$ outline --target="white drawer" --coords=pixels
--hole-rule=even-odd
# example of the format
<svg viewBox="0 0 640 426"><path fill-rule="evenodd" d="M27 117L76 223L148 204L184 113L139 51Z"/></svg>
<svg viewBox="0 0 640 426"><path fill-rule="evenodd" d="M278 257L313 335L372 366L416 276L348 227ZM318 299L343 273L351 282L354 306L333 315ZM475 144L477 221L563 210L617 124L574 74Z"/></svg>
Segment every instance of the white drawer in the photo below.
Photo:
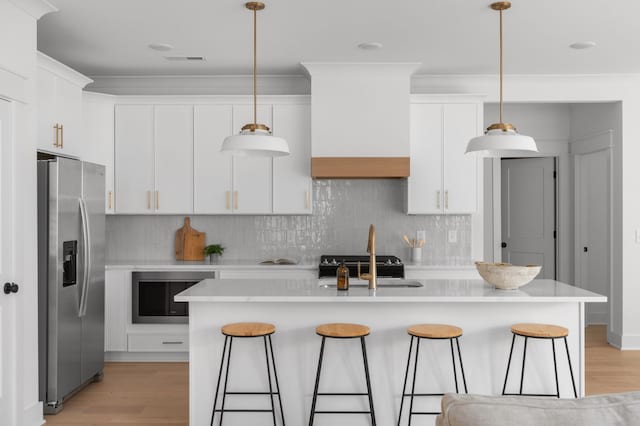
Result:
<svg viewBox="0 0 640 426"><path fill-rule="evenodd" d="M188 352L188 334L128 334L128 352Z"/></svg>

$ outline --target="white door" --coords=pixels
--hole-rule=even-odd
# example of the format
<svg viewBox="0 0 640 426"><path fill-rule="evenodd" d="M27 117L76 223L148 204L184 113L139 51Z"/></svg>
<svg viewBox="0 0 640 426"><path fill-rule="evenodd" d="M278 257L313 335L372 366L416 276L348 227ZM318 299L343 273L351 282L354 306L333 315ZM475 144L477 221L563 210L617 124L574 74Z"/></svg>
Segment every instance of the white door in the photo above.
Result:
<svg viewBox="0 0 640 426"><path fill-rule="evenodd" d="M580 287L609 297L610 279L610 180L610 149L597 152L575 156L576 162L576 181L575 185L576 195L576 244L577 253L576 284ZM597 304L586 304L587 323L608 324L608 303Z"/></svg>
<svg viewBox="0 0 640 426"><path fill-rule="evenodd" d="M443 136L444 163L444 208L446 213L457 214L475 213L477 209L478 180L477 176L478 160L477 156L464 154L469 140L479 134L478 114L479 104L470 104L444 104Z"/></svg>
<svg viewBox="0 0 640 426"><path fill-rule="evenodd" d="M555 279L555 181L554 177L555 167L555 158L526 158L524 159L504 159L501 164L502 172L502 261L523 266L530 264L542 265L542 270L537 278Z"/></svg>
<svg viewBox="0 0 640 426"><path fill-rule="evenodd" d="M194 214L230 214L232 207L231 197L232 193L232 156L220 151L224 139L232 134L233 130L232 123L232 105L195 105L194 111Z"/></svg>
<svg viewBox="0 0 640 426"><path fill-rule="evenodd" d="M14 275L14 261L13 257L14 245L14 209L13 196L14 188L12 164L13 156L12 111L10 102L0 100L0 286L4 288L6 284L13 285ZM17 382L16 373L16 358L18 350L16 346L17 310L17 294L12 292L7 295L3 290L0 294L0 415L0 423L11 425L17 424L16 392L20 389Z"/></svg>
<svg viewBox="0 0 640 426"><path fill-rule="evenodd" d="M161 105L155 107L155 143L154 147L155 157L155 211L159 213L176 214L193 213L193 106L171 105Z"/></svg>
<svg viewBox="0 0 640 426"><path fill-rule="evenodd" d="M268 214L272 212L272 158L258 157L244 157L234 156L233 161L233 209L235 213L248 214ZM253 123L253 105L239 105L233 107L233 133L238 133L244 124ZM272 127L272 105L258 105L258 123Z"/></svg>
<svg viewBox="0 0 640 426"><path fill-rule="evenodd" d="M444 206L442 188L442 163L443 109L441 104L410 104L410 150L411 154L410 175L408 181L407 214L442 214Z"/></svg>
<svg viewBox="0 0 640 426"><path fill-rule="evenodd" d="M311 149L311 129L310 125L311 119L310 105L273 105L273 129L274 135L285 138L289 146L290 155L273 159L273 212L277 214L306 214L311 213L311 187L312 183L310 175Z"/></svg>
<svg viewBox="0 0 640 426"><path fill-rule="evenodd" d="M117 105L115 109L115 185L116 209L117 213L149 214L153 212L154 172L153 167L154 163L153 106L143 105Z"/></svg>

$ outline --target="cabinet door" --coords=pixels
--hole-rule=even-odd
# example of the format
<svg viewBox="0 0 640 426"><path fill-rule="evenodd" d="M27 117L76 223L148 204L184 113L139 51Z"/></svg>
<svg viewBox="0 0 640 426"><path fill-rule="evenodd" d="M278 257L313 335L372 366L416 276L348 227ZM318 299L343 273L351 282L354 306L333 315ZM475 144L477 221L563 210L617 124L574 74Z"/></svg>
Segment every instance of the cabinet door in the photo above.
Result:
<svg viewBox="0 0 640 426"><path fill-rule="evenodd" d="M441 104L411 104L410 109L410 175L408 179L407 214L440 214L443 210L442 175L442 157L443 117Z"/></svg>
<svg viewBox="0 0 640 426"><path fill-rule="evenodd" d="M280 214L310 214L312 210L311 191L312 182L310 175L311 136L310 121L310 105L273 105L273 129L274 135L285 138L289 146L290 155L273 159L273 213Z"/></svg>
<svg viewBox="0 0 640 426"><path fill-rule="evenodd" d="M105 211L108 215L114 213L115 202L114 201L114 103L111 96L94 93L84 92L83 97L82 118L83 116L83 134L82 138L83 144L82 156L83 160L104 165L105 167Z"/></svg>
<svg viewBox="0 0 640 426"><path fill-rule="evenodd" d="M248 214L270 214L272 210L272 157L239 157L235 156L233 160L233 209L235 213ZM233 133L239 132L243 125L253 122L253 105L235 105L233 109ZM272 127L272 105L258 105L258 123Z"/></svg>
<svg viewBox="0 0 640 426"><path fill-rule="evenodd" d="M155 107L155 123L154 127L155 143L154 147L155 155L155 181L154 208L157 213L174 214L193 213L193 106L171 105L163 105Z"/></svg>
<svg viewBox="0 0 640 426"><path fill-rule="evenodd" d="M60 132L60 139L63 152L68 155L81 156L82 146L82 89L66 80L58 77L56 80L56 112L59 122L63 127Z"/></svg>
<svg viewBox="0 0 640 426"><path fill-rule="evenodd" d="M56 131L53 127L57 124L56 109L56 76L50 72L38 67L37 72L37 119L38 123L37 146L39 149L51 152L60 151L61 147L57 146Z"/></svg>
<svg viewBox="0 0 640 426"><path fill-rule="evenodd" d="M232 207L231 197L232 191L232 157L219 151L225 137L232 135L232 105L196 105L194 111L194 213L199 214L230 214Z"/></svg>
<svg viewBox="0 0 640 426"><path fill-rule="evenodd" d="M465 150L469 140L479 134L478 112L479 104L468 103L464 104L444 104L444 201L445 213L453 213L457 214L472 213L477 212L477 194L478 190L477 167L478 158L473 155L466 155Z"/></svg>
<svg viewBox="0 0 640 426"><path fill-rule="evenodd" d="M126 327L129 317L126 313L131 310L130 299L126 296L131 293L131 285L130 283L131 271L117 270L106 270L105 276L105 351L127 351L127 340Z"/></svg>
<svg viewBox="0 0 640 426"><path fill-rule="evenodd" d="M143 105L118 105L115 109L115 177L116 213L142 214L153 212L154 171L153 121L154 119L153 106Z"/></svg>

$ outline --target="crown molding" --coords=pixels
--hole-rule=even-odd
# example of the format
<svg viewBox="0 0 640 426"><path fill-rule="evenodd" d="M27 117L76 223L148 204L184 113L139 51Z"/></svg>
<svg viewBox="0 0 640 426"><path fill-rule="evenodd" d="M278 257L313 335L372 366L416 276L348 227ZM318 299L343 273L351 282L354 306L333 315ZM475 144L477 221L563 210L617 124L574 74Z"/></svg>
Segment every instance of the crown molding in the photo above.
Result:
<svg viewBox="0 0 640 426"><path fill-rule="evenodd" d="M47 0L8 0L13 4L37 20L38 20L47 13L56 12L59 10Z"/></svg>

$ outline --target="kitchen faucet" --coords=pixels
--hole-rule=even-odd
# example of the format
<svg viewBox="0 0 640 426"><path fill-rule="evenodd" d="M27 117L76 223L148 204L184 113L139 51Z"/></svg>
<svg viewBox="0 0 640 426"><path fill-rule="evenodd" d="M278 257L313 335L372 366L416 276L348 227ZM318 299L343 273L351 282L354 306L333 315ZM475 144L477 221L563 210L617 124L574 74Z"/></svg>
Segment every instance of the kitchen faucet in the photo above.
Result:
<svg viewBox="0 0 640 426"><path fill-rule="evenodd" d="M368 289L375 290L377 286L376 256L375 255L375 228L373 224L371 224L369 230L367 249L367 251L370 255L369 266L369 273L361 274L360 263L359 261L357 267L358 278L360 279L369 281Z"/></svg>

